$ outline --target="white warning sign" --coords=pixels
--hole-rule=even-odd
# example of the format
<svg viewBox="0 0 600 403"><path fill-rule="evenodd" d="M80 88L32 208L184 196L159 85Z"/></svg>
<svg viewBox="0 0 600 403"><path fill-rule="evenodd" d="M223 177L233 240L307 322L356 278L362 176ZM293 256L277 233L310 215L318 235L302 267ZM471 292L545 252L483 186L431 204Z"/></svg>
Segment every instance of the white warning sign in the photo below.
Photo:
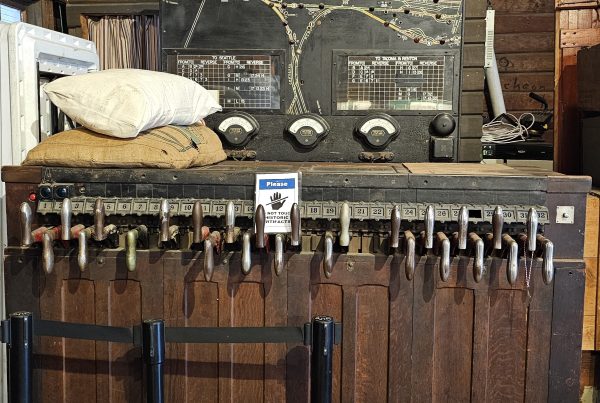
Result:
<svg viewBox="0 0 600 403"><path fill-rule="evenodd" d="M298 203L299 195L299 177L298 173L289 173L285 174L256 174L255 206L262 204L265 210L265 233L288 233L291 231L290 210L294 203Z"/></svg>

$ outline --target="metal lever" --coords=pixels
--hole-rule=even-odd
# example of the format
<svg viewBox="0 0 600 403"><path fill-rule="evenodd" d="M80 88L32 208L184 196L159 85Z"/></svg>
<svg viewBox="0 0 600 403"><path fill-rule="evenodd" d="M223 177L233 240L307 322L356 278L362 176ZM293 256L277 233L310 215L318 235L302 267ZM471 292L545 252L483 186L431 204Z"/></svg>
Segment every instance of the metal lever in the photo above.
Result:
<svg viewBox="0 0 600 403"><path fill-rule="evenodd" d="M274 267L276 275L280 275L283 270L284 266L283 250L284 248L284 234L276 234L275 239L275 250Z"/></svg>
<svg viewBox="0 0 600 403"><path fill-rule="evenodd" d="M350 217L351 215L349 203L345 202L341 204L340 211L339 219L340 223L339 244L340 246L345 247L349 246L350 240L349 228L350 226Z"/></svg>
<svg viewBox="0 0 600 403"><path fill-rule="evenodd" d="M94 227L93 236L96 241L103 241L105 238L104 221L105 223L105 207L102 198L97 198L95 203L94 210Z"/></svg>
<svg viewBox="0 0 600 403"><path fill-rule="evenodd" d="M552 283L554 275L554 267L553 263L554 247L553 242L546 238L541 235L536 236L542 245L543 271L542 269L543 280L546 285L548 285Z"/></svg>
<svg viewBox="0 0 600 403"><path fill-rule="evenodd" d="M64 198L61 207L61 211L60 215L61 219L61 229L62 227L61 235L61 239L65 241L71 240L71 232L72 210L72 204L70 198Z"/></svg>
<svg viewBox="0 0 600 403"><path fill-rule="evenodd" d="M466 206L462 206L459 211L458 223L459 227L458 236L458 250L466 250L467 248L468 227L469 221L469 212Z"/></svg>
<svg viewBox="0 0 600 403"><path fill-rule="evenodd" d="M399 236L401 221L400 206L394 206L391 212L391 218L390 216L391 224L391 229L390 240L389 244L390 248L399 248Z"/></svg>
<svg viewBox="0 0 600 403"><path fill-rule="evenodd" d="M136 228L127 232L126 237L126 264L128 271L132 272L136 270L137 262L137 247L138 239L147 239L147 228L145 225L141 225Z"/></svg>
<svg viewBox="0 0 600 403"><path fill-rule="evenodd" d="M265 210L263 206L259 204L256 209L255 216L255 223L256 247L260 249L265 248L265 239L264 232L266 219L265 216Z"/></svg>
<svg viewBox="0 0 600 403"><path fill-rule="evenodd" d="M193 206L192 215L193 231L193 235L192 244L198 244L204 241L202 228L203 224L203 210L201 201L196 201Z"/></svg>
<svg viewBox="0 0 600 403"><path fill-rule="evenodd" d="M21 233L21 246L28 246L32 245L34 241L31 232L32 220L33 216L32 212L31 207L28 202L23 202L20 206L20 211Z"/></svg>
<svg viewBox="0 0 600 403"><path fill-rule="evenodd" d="M443 232L437 232L437 238L441 249L439 266L441 279L444 283L448 280L450 273L450 241L447 237Z"/></svg>
<svg viewBox="0 0 600 403"><path fill-rule="evenodd" d="M231 244L235 242L235 207L233 202L229 201L226 206L225 215L225 241L227 244Z"/></svg>
<svg viewBox="0 0 600 403"><path fill-rule="evenodd" d="M91 236L93 232L93 227L89 227L79 232L78 239L78 265L81 272L85 271L89 263L88 246L88 241Z"/></svg>
<svg viewBox="0 0 600 403"><path fill-rule="evenodd" d="M479 283L483 277L485 273L484 258L484 241L475 233L473 232L469 234L469 238L473 245L474 249L474 278L477 283Z"/></svg>
<svg viewBox="0 0 600 403"><path fill-rule="evenodd" d="M294 203L291 208L290 214L291 226L291 230L290 243L292 246L296 246L300 245L301 233L301 221L300 210L298 204Z"/></svg>
<svg viewBox="0 0 600 403"><path fill-rule="evenodd" d="M211 281L213 275L214 269L214 248L220 248L221 236L218 231L213 231L204 242L204 275L206 281Z"/></svg>
<svg viewBox="0 0 600 403"><path fill-rule="evenodd" d="M251 236L250 231L246 231L242 237L242 272L246 275L250 273L252 264L251 259Z"/></svg>
<svg viewBox="0 0 600 403"><path fill-rule="evenodd" d="M159 217L160 224L159 225L159 243L163 243L167 242L171 239L170 234L170 204L168 200L163 199L160 204Z"/></svg>
<svg viewBox="0 0 600 403"><path fill-rule="evenodd" d="M406 258L405 265L405 273L408 280L412 280L414 276L415 269L416 263L416 242L414 234L410 231L406 230L404 234L405 236L405 254Z"/></svg>
<svg viewBox="0 0 600 403"><path fill-rule="evenodd" d="M518 250L518 244L509 234L505 234L501 237L504 243L508 249L507 260L507 279L510 285L515 285L518 275L518 265L519 261Z"/></svg>
<svg viewBox="0 0 600 403"><path fill-rule="evenodd" d="M42 251L43 261L43 268L47 275L53 273L54 263L55 260L54 255L53 244L58 235L61 231L61 227L55 227L48 230L43 233L42 237L43 253Z"/></svg>
<svg viewBox="0 0 600 403"><path fill-rule="evenodd" d="M528 213L527 222L527 250L530 252L535 252L537 245L536 245L538 226L538 216L537 212L535 208L530 208Z"/></svg>
<svg viewBox="0 0 600 403"><path fill-rule="evenodd" d="M324 245L324 250L323 267L326 278L330 278L332 274L333 268L333 246L334 238L333 234L328 230L325 234Z"/></svg>
<svg viewBox="0 0 600 403"><path fill-rule="evenodd" d="M425 228L425 249L429 249L433 248L434 226L435 224L435 211L433 206L430 205L426 207L424 220Z"/></svg>
<svg viewBox="0 0 600 403"><path fill-rule="evenodd" d="M493 244L493 248L497 250L502 250L502 233L504 222L503 209L499 206L497 206L494 211L492 219Z"/></svg>

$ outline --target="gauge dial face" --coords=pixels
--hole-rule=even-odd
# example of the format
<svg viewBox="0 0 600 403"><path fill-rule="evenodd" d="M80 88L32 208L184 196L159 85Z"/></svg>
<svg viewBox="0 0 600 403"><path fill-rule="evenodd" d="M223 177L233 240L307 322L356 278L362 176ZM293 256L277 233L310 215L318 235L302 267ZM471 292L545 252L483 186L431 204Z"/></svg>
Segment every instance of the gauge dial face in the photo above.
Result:
<svg viewBox="0 0 600 403"><path fill-rule="evenodd" d="M357 122L355 126L355 131L360 139L367 147L377 149L384 149L390 142L396 138L399 132L399 125L393 117L387 114L379 113L380 114L369 115Z"/></svg>
<svg viewBox="0 0 600 403"><path fill-rule="evenodd" d="M224 132L228 131L232 126L237 126L246 131L247 132L252 132L255 128L251 122L245 118L241 116L231 116L222 121L219 125L218 128L219 131Z"/></svg>
<svg viewBox="0 0 600 403"><path fill-rule="evenodd" d="M379 118L374 118L366 121L360 128L360 132L366 135L374 129L377 128L385 130L387 133L387 135L394 135L397 131L396 127L389 121L385 119Z"/></svg>
<svg viewBox="0 0 600 403"><path fill-rule="evenodd" d="M306 115L301 115L290 122L287 128L287 132L293 136L296 141L298 146L308 148L312 148L324 137L328 134L330 128L327 122L321 117L315 114L310 114Z"/></svg>
<svg viewBox="0 0 600 403"><path fill-rule="evenodd" d="M244 112L233 112L226 115L223 120L219 123L215 130L227 143L235 147L245 146L249 141L259 130L259 125L255 118Z"/></svg>

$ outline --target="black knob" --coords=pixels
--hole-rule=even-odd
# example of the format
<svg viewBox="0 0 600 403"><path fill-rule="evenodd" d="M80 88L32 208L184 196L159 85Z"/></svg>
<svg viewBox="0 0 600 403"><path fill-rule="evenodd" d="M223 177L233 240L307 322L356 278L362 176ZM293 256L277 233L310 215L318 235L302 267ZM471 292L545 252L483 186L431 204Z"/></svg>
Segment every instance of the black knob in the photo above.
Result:
<svg viewBox="0 0 600 403"><path fill-rule="evenodd" d="M68 187L64 186L60 186L55 188L55 194L58 199L61 199L68 198L70 193Z"/></svg>
<svg viewBox="0 0 600 403"><path fill-rule="evenodd" d="M432 121L430 125L431 134L435 136L447 136L453 133L456 127L456 122L454 118L451 114L447 113L443 113L437 115Z"/></svg>
<svg viewBox="0 0 600 403"><path fill-rule="evenodd" d="M39 195L41 199L51 199L53 194L52 189L48 186L41 186L39 189Z"/></svg>

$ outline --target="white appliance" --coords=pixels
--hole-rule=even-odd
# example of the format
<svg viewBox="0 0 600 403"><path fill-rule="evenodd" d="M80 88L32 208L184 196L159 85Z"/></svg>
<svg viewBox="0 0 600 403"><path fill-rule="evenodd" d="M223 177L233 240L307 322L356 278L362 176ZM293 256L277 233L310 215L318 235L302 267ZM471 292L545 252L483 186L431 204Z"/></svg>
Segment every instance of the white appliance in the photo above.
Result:
<svg viewBox="0 0 600 403"><path fill-rule="evenodd" d="M99 69L99 62L94 43L83 39L20 22L10 24L0 23L0 166L21 164L29 150L52 133L53 123L50 103L40 87L45 83L62 76L88 73ZM0 317L5 318L4 300L3 251L6 246L5 185L0 183ZM3 348L0 352L0 384L4 390L6 383L4 376L6 371ZM6 400L6 392L2 391L0 401Z"/></svg>

